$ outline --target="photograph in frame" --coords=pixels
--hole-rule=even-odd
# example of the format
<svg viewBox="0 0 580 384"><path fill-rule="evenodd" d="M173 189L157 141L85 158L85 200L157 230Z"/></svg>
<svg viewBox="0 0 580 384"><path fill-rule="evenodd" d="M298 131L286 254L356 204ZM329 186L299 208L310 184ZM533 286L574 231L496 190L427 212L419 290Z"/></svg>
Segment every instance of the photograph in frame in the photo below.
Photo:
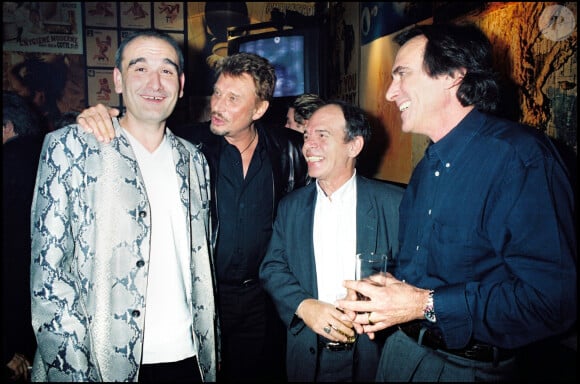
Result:
<svg viewBox="0 0 580 384"><path fill-rule="evenodd" d="M121 28L149 29L151 26L152 13L151 8L151 2L120 2Z"/></svg>
<svg viewBox="0 0 580 384"><path fill-rule="evenodd" d="M118 46L117 39L117 30L107 29L86 29L86 36L87 54L86 59L88 67L113 67L114 65L115 53Z"/></svg>
<svg viewBox="0 0 580 384"><path fill-rule="evenodd" d="M116 28L118 19L117 12L117 2L85 2L85 15L86 25L89 27L93 27Z"/></svg>
<svg viewBox="0 0 580 384"><path fill-rule="evenodd" d="M154 17L154 28L158 29L176 31L184 31L184 13L185 11L183 2L155 2L153 7Z"/></svg>
<svg viewBox="0 0 580 384"><path fill-rule="evenodd" d="M115 92L113 78L113 71L108 69L99 69L89 68L87 71L87 81L88 99L89 105L104 104L108 106L118 108L120 105L120 100L119 95Z"/></svg>

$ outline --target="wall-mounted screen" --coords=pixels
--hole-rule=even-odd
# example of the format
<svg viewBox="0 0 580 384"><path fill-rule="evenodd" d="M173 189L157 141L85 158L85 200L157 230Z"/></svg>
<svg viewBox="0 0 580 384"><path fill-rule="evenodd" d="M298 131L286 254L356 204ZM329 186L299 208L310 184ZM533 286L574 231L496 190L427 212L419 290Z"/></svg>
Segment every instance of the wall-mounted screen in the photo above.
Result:
<svg viewBox="0 0 580 384"><path fill-rule="evenodd" d="M315 30L305 29L291 29L287 30L245 35L232 39L228 43L228 54L240 52L248 52L257 54L268 59L275 66L277 79L274 97L291 97L306 93L319 93L319 57L318 34Z"/></svg>

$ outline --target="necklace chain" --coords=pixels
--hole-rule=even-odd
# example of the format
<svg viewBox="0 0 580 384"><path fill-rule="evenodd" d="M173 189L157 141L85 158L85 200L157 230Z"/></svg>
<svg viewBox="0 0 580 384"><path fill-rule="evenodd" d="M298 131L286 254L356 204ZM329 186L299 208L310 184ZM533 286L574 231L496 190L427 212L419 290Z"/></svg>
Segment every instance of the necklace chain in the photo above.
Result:
<svg viewBox="0 0 580 384"><path fill-rule="evenodd" d="M246 148L240 152L240 155L243 155L250 147L253 143L257 136L257 132L255 130L254 132L254 136Z"/></svg>

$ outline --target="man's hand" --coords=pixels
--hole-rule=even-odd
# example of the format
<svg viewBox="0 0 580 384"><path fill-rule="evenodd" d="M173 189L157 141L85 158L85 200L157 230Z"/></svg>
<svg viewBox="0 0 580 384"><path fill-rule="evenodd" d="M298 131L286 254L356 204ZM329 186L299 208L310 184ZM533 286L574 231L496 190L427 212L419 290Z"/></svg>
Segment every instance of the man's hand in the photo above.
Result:
<svg viewBox="0 0 580 384"><path fill-rule="evenodd" d="M306 299L298 306L297 315L304 321L306 325L316 333L332 341L336 341L346 343L348 339L354 337L355 333L352 328L353 326L352 322L348 321L342 311L330 304L314 299Z"/></svg>
<svg viewBox="0 0 580 384"><path fill-rule="evenodd" d="M28 381L29 374L28 369L31 365L27 358L23 354L15 353L12 359L8 362L7 367L11 370L13 374L11 377L12 380L17 381Z"/></svg>
<svg viewBox="0 0 580 384"><path fill-rule="evenodd" d="M114 126L113 128L112 117L116 117L120 113L118 109L108 107L102 104L98 104L82 111L77 117L76 121L86 132L93 133L99 141L108 143L115 137Z"/></svg>
<svg viewBox="0 0 580 384"><path fill-rule="evenodd" d="M347 317L353 322L358 333L361 329L372 339L377 331L396 325L423 318L423 309L428 298L429 290L418 288L397 279L389 273L375 275L363 280L346 280L343 285L347 288L347 298L335 302L336 306L342 309ZM370 300L357 300L354 292L359 292Z"/></svg>

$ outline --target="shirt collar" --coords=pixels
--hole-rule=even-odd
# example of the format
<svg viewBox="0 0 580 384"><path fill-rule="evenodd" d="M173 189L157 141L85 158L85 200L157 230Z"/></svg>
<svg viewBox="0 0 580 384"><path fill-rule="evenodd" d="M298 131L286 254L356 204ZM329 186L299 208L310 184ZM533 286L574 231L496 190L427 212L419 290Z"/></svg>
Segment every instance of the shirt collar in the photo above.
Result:
<svg viewBox="0 0 580 384"><path fill-rule="evenodd" d="M484 116L483 114L475 109L474 109L465 116L461 122L439 141L430 145L426 150L425 155L428 160L438 159L449 168L455 161L459 155L466 147L471 140L477 133L482 124L480 123Z"/></svg>
<svg viewBox="0 0 580 384"><path fill-rule="evenodd" d="M336 202L336 203L344 201L348 201L353 196L355 183L356 169L355 169L351 178L332 194L331 199L333 203ZM318 194L318 198L327 199L326 195L320 186L317 179L316 184Z"/></svg>

